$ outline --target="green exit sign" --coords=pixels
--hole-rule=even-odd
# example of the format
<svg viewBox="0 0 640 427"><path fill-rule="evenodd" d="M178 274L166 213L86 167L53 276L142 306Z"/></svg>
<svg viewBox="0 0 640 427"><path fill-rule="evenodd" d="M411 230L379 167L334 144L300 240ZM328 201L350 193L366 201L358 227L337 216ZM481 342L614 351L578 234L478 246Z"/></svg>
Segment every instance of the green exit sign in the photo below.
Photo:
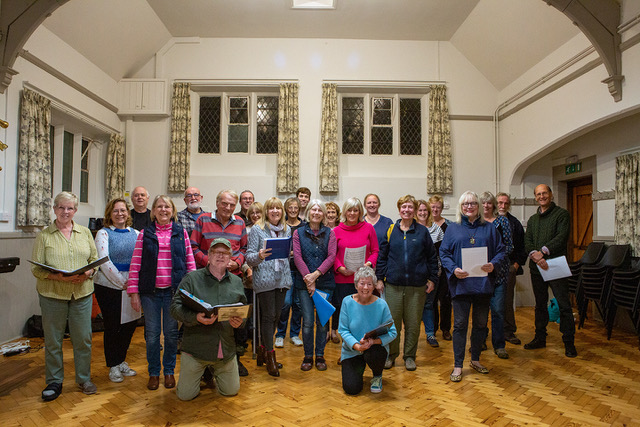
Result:
<svg viewBox="0 0 640 427"><path fill-rule="evenodd" d="M582 168L582 164L580 161L579 163L575 163L569 164L565 166L565 175L573 174L574 173L581 172Z"/></svg>

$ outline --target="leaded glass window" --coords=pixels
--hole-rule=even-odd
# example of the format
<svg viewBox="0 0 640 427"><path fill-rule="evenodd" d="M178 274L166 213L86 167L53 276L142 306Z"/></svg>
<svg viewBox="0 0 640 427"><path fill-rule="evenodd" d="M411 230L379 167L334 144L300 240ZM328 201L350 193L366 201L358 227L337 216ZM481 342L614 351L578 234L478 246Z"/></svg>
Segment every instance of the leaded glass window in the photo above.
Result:
<svg viewBox="0 0 640 427"><path fill-rule="evenodd" d="M228 152L244 153L248 153L249 129L249 97L229 97L229 108L228 115L229 119L228 124Z"/></svg>
<svg viewBox="0 0 640 427"><path fill-rule="evenodd" d="M199 129L198 153L220 153L220 127L221 105L221 96L215 97L200 97Z"/></svg>
<svg viewBox="0 0 640 427"><path fill-rule="evenodd" d="M74 136L72 133L65 131L63 139L62 174L62 191L73 192L73 187L72 182L73 178Z"/></svg>
<svg viewBox="0 0 640 427"><path fill-rule="evenodd" d="M82 139L81 171L80 176L80 202L84 203L88 203L89 179L89 152L90 142L86 139Z"/></svg>
<svg viewBox="0 0 640 427"><path fill-rule="evenodd" d="M278 152L278 116L279 98L276 96L257 96L257 119L256 152L259 154L273 154Z"/></svg>
<svg viewBox="0 0 640 427"><path fill-rule="evenodd" d="M389 155L393 154L393 134L392 111L392 98L372 98L372 116L371 139L371 154L376 155Z"/></svg>
<svg viewBox="0 0 640 427"><path fill-rule="evenodd" d="M342 97L342 154L364 154L364 97Z"/></svg>
<svg viewBox="0 0 640 427"><path fill-rule="evenodd" d="M416 98L400 98L400 155L421 155L421 138L422 134L421 119L421 100Z"/></svg>

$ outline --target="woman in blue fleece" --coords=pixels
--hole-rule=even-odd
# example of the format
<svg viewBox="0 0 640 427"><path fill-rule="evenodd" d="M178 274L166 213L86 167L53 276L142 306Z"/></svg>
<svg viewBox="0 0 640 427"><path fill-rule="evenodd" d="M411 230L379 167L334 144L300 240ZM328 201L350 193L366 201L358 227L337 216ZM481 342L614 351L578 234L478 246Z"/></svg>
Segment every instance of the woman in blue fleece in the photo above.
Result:
<svg viewBox="0 0 640 427"><path fill-rule="evenodd" d="M364 266L359 269L354 276L355 286L358 293L347 296L343 299L339 325L339 332L343 340L341 357L342 363L342 385L346 393L352 395L358 394L363 389L363 374L367 365L371 368L373 375L370 388L371 393L378 393L382 391L382 373L388 353L388 344L396 338L397 332L390 312L386 302L373 294L377 277L372 267ZM364 334L390 322L391 326L388 332L375 338L364 339Z"/></svg>

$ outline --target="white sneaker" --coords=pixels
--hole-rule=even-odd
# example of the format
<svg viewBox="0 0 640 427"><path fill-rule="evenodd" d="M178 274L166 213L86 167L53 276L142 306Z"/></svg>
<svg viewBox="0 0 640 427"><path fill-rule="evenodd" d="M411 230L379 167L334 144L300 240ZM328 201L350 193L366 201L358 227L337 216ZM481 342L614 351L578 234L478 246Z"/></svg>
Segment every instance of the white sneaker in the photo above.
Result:
<svg viewBox="0 0 640 427"><path fill-rule="evenodd" d="M374 376L371 381L370 391L373 393L379 393L383 390L382 383L382 376Z"/></svg>
<svg viewBox="0 0 640 427"><path fill-rule="evenodd" d="M283 348L284 346L284 338L280 337L276 337L275 342L275 347L278 348Z"/></svg>
<svg viewBox="0 0 640 427"><path fill-rule="evenodd" d="M111 367L110 370L109 375L109 379L113 382L118 383L123 381L124 379L123 375L120 369L120 365L116 365L118 366Z"/></svg>
<svg viewBox="0 0 640 427"><path fill-rule="evenodd" d="M125 361L118 365L118 367L123 376L127 376L128 377L137 375L137 372L129 367L128 363Z"/></svg>
<svg viewBox="0 0 640 427"><path fill-rule="evenodd" d="M303 345L303 341L297 336L295 336L291 338L291 342L296 346L301 346Z"/></svg>

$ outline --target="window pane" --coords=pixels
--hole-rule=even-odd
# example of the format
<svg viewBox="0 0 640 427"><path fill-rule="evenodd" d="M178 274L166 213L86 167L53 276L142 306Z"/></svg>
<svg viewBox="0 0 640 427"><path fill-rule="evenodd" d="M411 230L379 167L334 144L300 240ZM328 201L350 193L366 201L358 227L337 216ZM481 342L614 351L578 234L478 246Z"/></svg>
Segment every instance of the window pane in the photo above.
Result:
<svg viewBox="0 0 640 427"><path fill-rule="evenodd" d="M364 154L364 97L344 97L342 100L342 154Z"/></svg>
<svg viewBox="0 0 640 427"><path fill-rule="evenodd" d="M400 155L421 155L421 138L422 134L421 123L421 104L420 99L400 99Z"/></svg>
<svg viewBox="0 0 640 427"><path fill-rule="evenodd" d="M248 153L248 125L229 125L228 130L228 152L233 152Z"/></svg>
<svg viewBox="0 0 640 427"><path fill-rule="evenodd" d="M376 125L391 125L391 111L389 110L374 110L373 117L373 124Z"/></svg>
<svg viewBox="0 0 640 427"><path fill-rule="evenodd" d="M374 98L374 109L381 109L390 110L391 108L392 102L391 98Z"/></svg>
<svg viewBox="0 0 640 427"><path fill-rule="evenodd" d="M377 127L373 126L371 132L371 154L378 155L389 155L393 154L393 128L389 127Z"/></svg>
<svg viewBox="0 0 640 427"><path fill-rule="evenodd" d="M72 191L73 167L73 155L74 135L71 133L65 131L64 134L63 146L62 173L62 191Z"/></svg>
<svg viewBox="0 0 640 427"><path fill-rule="evenodd" d="M229 124L248 124L248 118L249 116L248 111L249 103L247 97L229 97Z"/></svg>
<svg viewBox="0 0 640 427"><path fill-rule="evenodd" d="M278 152L278 114L279 98L276 96L259 96L257 99L257 131L256 152L259 154L273 154Z"/></svg>
<svg viewBox="0 0 640 427"><path fill-rule="evenodd" d="M82 149L81 170L80 193L80 202L84 203L88 203L88 197L89 175L89 164L88 160L89 154L89 148L90 144L88 140L84 139L82 141Z"/></svg>
<svg viewBox="0 0 640 427"><path fill-rule="evenodd" d="M220 127L221 105L221 97L202 97L200 100L200 115L199 132L198 153L220 153Z"/></svg>
<svg viewBox="0 0 640 427"><path fill-rule="evenodd" d="M244 97L230 97L230 108L235 109L246 109L248 106L248 98Z"/></svg>

